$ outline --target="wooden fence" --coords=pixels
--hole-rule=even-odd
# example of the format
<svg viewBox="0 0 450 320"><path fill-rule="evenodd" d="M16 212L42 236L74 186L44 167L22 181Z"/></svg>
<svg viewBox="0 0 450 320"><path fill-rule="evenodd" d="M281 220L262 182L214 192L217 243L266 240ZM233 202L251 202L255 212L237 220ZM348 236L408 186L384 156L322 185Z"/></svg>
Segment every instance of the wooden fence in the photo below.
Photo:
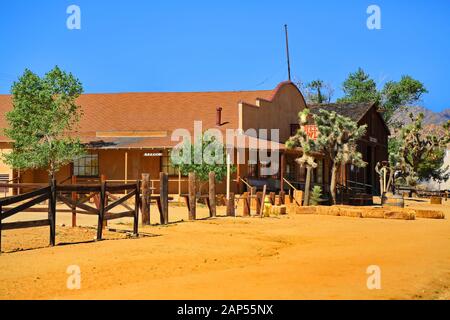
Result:
<svg viewBox="0 0 450 320"><path fill-rule="evenodd" d="M55 246L56 224L56 184L54 180L49 186L44 187L40 187L40 185L23 185L18 186L15 184L3 184L0 187L9 188L25 187L30 188L37 188L37 189L21 195L0 199L0 253L1 251L1 236L2 230L22 229L25 228L49 226L50 232L50 245ZM3 223L4 220L22 212L25 212L34 206L43 202L48 200L48 215L47 219L38 220ZM14 207L8 207L6 206L17 205Z"/></svg>
<svg viewBox="0 0 450 320"><path fill-rule="evenodd" d="M111 184L105 183L84 185L80 184L66 185L56 185L56 181L52 181L49 185L35 184L0 184L0 187L7 188L19 188L36 189L27 193L15 196L0 199L0 253L1 251L1 234L2 230L7 230L46 226L50 226L50 245L55 246L56 224L56 202L59 201L68 206L69 209L58 208L58 212L72 212L72 214L85 214L98 216L97 236L97 240L101 240L102 236L103 228L107 221L127 217L134 217L133 230L133 235L138 236L139 205L140 203L140 181L130 184ZM5 223L2 221L21 212L48 212L48 218L41 220ZM47 208L31 208L46 201L48 202ZM134 209L125 202L134 197L135 199ZM111 211L118 206L125 207L124 211L116 213ZM96 207L89 206L87 202L92 198L96 199ZM125 196L119 197L112 194L114 193L122 193L125 192ZM108 203L109 198L114 201ZM14 208L10 206L17 204Z"/></svg>

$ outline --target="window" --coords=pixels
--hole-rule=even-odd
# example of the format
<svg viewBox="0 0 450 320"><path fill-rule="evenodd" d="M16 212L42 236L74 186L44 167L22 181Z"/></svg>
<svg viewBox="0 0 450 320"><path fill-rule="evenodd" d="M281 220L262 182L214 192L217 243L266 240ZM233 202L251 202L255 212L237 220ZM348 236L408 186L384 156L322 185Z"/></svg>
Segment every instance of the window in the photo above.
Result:
<svg viewBox="0 0 450 320"><path fill-rule="evenodd" d="M162 172L166 173L170 176L178 176L178 169L173 166L171 159L171 152L168 152L167 154L161 157L161 168Z"/></svg>
<svg viewBox="0 0 450 320"><path fill-rule="evenodd" d="M74 160L73 165L73 175L80 177L98 177L99 173L99 169L98 154L88 154L80 157Z"/></svg>

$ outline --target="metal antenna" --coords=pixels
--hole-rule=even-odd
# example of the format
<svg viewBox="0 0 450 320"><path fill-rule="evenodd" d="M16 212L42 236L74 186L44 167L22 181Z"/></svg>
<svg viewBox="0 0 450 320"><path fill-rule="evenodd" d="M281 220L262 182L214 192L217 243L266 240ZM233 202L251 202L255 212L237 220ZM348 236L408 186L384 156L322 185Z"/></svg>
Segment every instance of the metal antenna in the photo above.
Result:
<svg viewBox="0 0 450 320"><path fill-rule="evenodd" d="M289 46L288 35L288 28L287 24L285 24L285 28L286 46L287 61L288 71L288 77L289 81L291 81L291 77L290 62Z"/></svg>

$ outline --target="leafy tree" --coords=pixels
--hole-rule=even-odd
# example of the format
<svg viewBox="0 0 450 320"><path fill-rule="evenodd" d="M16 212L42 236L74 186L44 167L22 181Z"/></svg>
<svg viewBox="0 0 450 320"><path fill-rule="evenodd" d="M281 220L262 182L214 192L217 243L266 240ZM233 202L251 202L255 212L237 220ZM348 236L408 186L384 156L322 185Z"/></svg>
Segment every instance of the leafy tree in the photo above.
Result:
<svg viewBox="0 0 450 320"><path fill-rule="evenodd" d="M381 95L381 105L384 112L383 114L386 121L390 124L396 127L400 127L403 123L393 123L391 120L396 111L416 103L421 99L422 95L428 92L423 83L407 75L404 75L399 82L391 81L387 82L380 93Z"/></svg>
<svg viewBox="0 0 450 320"><path fill-rule="evenodd" d="M27 69L18 81L14 83L11 89L13 108L6 116L9 126L3 133L13 141L13 148L11 153L3 155L4 161L15 169L46 169L50 177L54 178L57 171L62 167L84 152L83 147L78 139L69 137L67 133L75 128L82 114L80 108L75 101L83 91L80 81L71 74L63 71L56 66L42 78Z"/></svg>
<svg viewBox="0 0 450 320"><path fill-rule="evenodd" d="M336 112L331 112L321 109L317 115L314 115L314 120L318 128L318 137L315 143L315 150L324 152L332 162L330 189L333 202L336 205L336 190L338 169L342 166L350 163L358 167L364 167L368 164L363 161L361 153L357 151L357 142L366 132L367 126L358 126L358 124L350 119L337 114Z"/></svg>
<svg viewBox="0 0 450 320"><path fill-rule="evenodd" d="M371 103L378 103L383 112L383 116L387 124L391 126L400 127L402 123L394 123L392 120L393 116L397 110L410 106L420 101L422 95L428 92L423 83L407 75L402 76L400 81L388 81L381 90L378 91L376 82L360 67L355 73L350 74L343 84L344 97L336 101L339 103L358 103L362 102Z"/></svg>
<svg viewBox="0 0 450 320"><path fill-rule="evenodd" d="M309 195L310 191L311 177L311 171L318 166L316 162L315 163L315 158L313 153L316 148L314 140L309 138L304 129L304 126L308 123L309 109L305 108L302 112L299 113L299 120L300 128L294 136L289 139L286 143L287 148L290 149L301 147L303 152L301 157L296 160L301 166L306 166L307 171L305 189L305 194L304 205L307 206L309 205L310 196Z"/></svg>
<svg viewBox="0 0 450 320"><path fill-rule="evenodd" d="M402 173L402 182L410 185L414 185L420 180L424 180L433 179L437 181L446 181L449 177L448 168L443 168L446 147L450 140L450 121L443 125L444 135L425 134L423 126L424 113L420 113L416 118L412 113L409 116L412 122L401 129L395 144L390 150L391 154L390 158L393 163Z"/></svg>
<svg viewBox="0 0 450 320"><path fill-rule="evenodd" d="M344 97L337 100L337 103L352 103L371 102L375 102L380 100L380 94L377 89L376 83L361 67L355 72L349 74L348 78L344 81L343 85Z"/></svg>
<svg viewBox="0 0 450 320"><path fill-rule="evenodd" d="M214 172L217 181L221 182L226 178L227 170L226 150L224 145L213 134L203 134L193 145L190 140L185 140L183 144L180 148L175 148L172 152L172 162L175 168L178 168L183 175L187 175L193 172L196 176L197 183L199 187L199 192L201 195L203 187L209 180L209 173ZM231 169L232 174L236 171L236 167L232 164Z"/></svg>

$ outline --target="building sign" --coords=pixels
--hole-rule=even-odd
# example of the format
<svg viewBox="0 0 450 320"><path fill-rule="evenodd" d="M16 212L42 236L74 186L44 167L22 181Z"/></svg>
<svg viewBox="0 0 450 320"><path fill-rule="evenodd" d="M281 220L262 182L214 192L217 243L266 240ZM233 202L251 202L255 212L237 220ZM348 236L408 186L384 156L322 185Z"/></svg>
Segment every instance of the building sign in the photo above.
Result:
<svg viewBox="0 0 450 320"><path fill-rule="evenodd" d="M144 153L144 157L161 157L164 155L161 153Z"/></svg>
<svg viewBox="0 0 450 320"><path fill-rule="evenodd" d="M316 140L318 138L319 130L318 132L318 127L315 125L304 125L303 128L305 132L310 139Z"/></svg>
<svg viewBox="0 0 450 320"><path fill-rule="evenodd" d="M371 137L369 137L369 141L373 143L377 143L378 142L377 138Z"/></svg>

